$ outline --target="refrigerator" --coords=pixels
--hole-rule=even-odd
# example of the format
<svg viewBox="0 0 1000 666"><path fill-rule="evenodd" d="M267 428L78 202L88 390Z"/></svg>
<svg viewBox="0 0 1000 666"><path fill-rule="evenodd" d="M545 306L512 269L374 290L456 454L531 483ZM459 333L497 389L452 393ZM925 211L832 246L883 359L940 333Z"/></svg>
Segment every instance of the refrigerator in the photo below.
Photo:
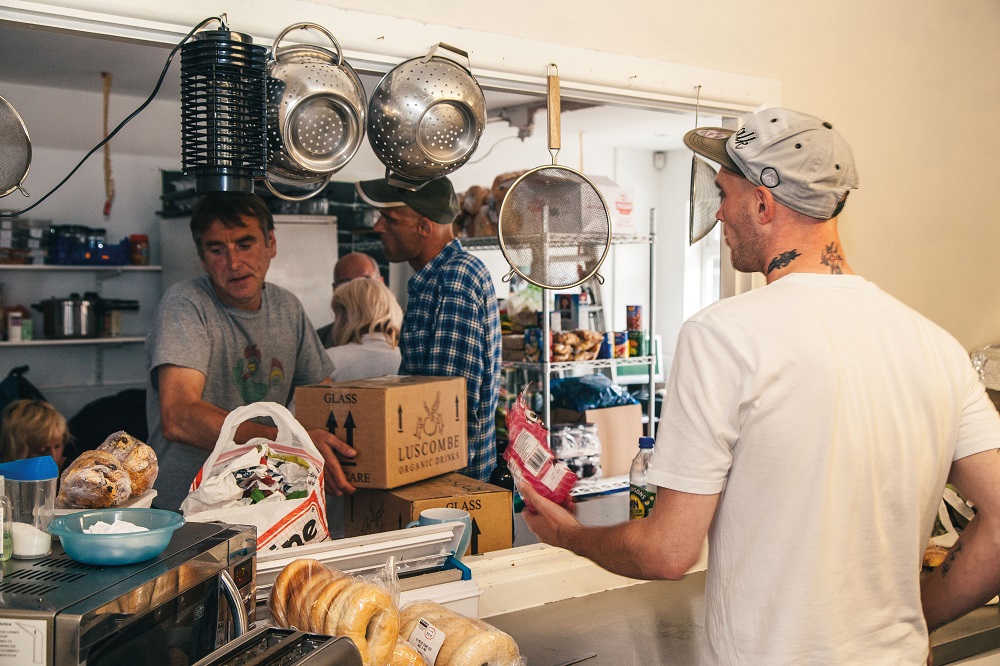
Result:
<svg viewBox="0 0 1000 666"><path fill-rule="evenodd" d="M299 298L312 325L317 328L332 322L330 303L332 288L332 272L338 256L337 228L336 217L319 215L275 215L276 257L272 259L265 281L287 288ZM203 272L190 232L187 218L165 218L160 220L160 235L163 290L177 282L199 275Z"/></svg>

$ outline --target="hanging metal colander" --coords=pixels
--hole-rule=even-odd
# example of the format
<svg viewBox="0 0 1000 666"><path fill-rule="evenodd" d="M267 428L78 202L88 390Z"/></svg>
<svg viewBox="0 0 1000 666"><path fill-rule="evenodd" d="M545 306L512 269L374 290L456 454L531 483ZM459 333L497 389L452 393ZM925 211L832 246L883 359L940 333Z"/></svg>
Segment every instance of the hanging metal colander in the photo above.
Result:
<svg viewBox="0 0 1000 666"><path fill-rule="evenodd" d="M387 167L386 176L390 184L414 191L428 181L451 173L464 164L476 149L486 124L486 109L483 91L469 69L452 59L434 55L439 48L451 51L468 60L468 53L439 42L425 56L404 61L386 74L373 92L369 105L368 139L377 157Z"/></svg>
<svg viewBox="0 0 1000 666"><path fill-rule="evenodd" d="M267 121L268 161L266 185L275 195L287 200L301 200L316 195L336 172L343 168L355 155L364 138L366 114L366 96L362 82L355 71L343 58L339 42L324 27L311 23L296 23L283 30L276 39L268 66L268 106ZM279 46L280 42L291 30L310 29L319 31L331 41L335 48L333 52L323 47L308 45ZM297 186L322 185L304 196L292 196L280 193L271 187L270 180L287 185Z"/></svg>

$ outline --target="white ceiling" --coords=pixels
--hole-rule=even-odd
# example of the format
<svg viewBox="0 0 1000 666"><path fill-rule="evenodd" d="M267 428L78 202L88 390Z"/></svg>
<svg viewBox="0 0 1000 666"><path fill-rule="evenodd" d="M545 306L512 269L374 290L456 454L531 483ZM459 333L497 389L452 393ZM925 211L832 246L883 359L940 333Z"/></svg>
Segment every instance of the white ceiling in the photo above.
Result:
<svg viewBox="0 0 1000 666"><path fill-rule="evenodd" d="M112 93L144 99L151 93L170 53L170 48L160 44L126 42L121 40L32 28L0 22L0 97L3 82L74 90L101 91L101 72L109 72L113 75ZM694 126L693 114L611 106L596 106L573 110L573 101L564 97L561 123L564 137L586 131L589 137L617 146L655 150L681 149L683 133ZM488 115L496 119L499 108L514 105L543 103L543 97L486 89ZM156 99L161 100L180 100L179 54L174 56ZM370 93L378 83L379 73L363 74L362 79L366 90ZM702 124L710 124L718 119L702 118Z"/></svg>

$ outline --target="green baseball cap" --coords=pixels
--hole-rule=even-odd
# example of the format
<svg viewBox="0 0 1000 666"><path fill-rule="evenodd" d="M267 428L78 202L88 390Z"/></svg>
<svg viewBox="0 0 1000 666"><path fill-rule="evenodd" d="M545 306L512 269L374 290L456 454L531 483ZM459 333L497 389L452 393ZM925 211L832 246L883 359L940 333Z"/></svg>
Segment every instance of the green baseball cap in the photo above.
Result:
<svg viewBox="0 0 1000 666"><path fill-rule="evenodd" d="M356 182L355 187L363 201L378 208L389 208L407 206L428 219L441 224L452 224L460 211L458 199L451 181L445 176L427 182L414 191L390 185L385 178Z"/></svg>

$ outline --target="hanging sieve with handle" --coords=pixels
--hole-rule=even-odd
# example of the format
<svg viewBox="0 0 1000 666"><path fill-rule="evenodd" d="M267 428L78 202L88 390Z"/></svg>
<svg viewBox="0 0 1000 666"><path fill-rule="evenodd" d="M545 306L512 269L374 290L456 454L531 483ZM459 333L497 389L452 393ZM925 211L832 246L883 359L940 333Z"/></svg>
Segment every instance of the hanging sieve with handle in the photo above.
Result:
<svg viewBox="0 0 1000 666"><path fill-rule="evenodd" d="M29 196L28 192L22 188L22 184L28 172L32 155L30 141L26 128L20 116L11 104L0 96L0 197L5 196L18 189L24 196Z"/></svg>
<svg viewBox="0 0 1000 666"><path fill-rule="evenodd" d="M597 272L607 256L611 238L610 211L604 198L594 183L578 171L557 164L557 156L561 146L559 77L556 65L550 64L547 71L548 140L552 163L529 170L515 181L505 195L498 217L498 236L501 249L512 270L503 277L506 282L516 273L532 284L548 289L563 289L578 286L593 276L603 283L603 279Z"/></svg>

